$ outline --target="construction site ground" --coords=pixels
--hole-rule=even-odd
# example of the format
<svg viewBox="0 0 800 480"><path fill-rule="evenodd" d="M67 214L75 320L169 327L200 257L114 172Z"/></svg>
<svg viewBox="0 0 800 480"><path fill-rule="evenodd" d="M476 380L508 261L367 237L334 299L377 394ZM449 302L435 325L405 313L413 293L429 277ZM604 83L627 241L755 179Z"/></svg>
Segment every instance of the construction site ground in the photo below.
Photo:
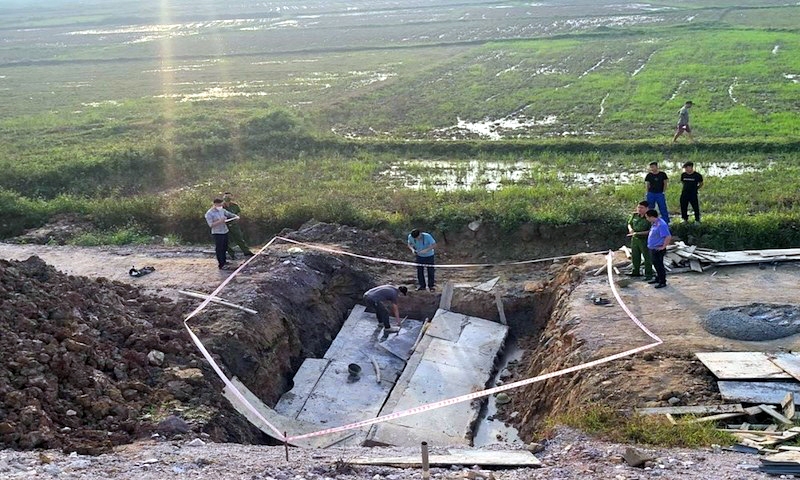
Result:
<svg viewBox="0 0 800 480"><path fill-rule="evenodd" d="M760 342L742 342L711 335L702 328L701 320L711 309L755 303L795 304L800 266L794 262L761 267L754 265L720 267L701 273L670 275L668 288L657 290L640 280L618 290L623 300L639 319L665 343L642 354L508 393L513 397L507 413L519 412L514 421L524 441L537 441L537 420L559 410L600 403L622 408L669 405L668 400L677 397L682 405L722 404L711 375L693 354L700 351L769 351L796 350L799 336ZM276 478L401 479L418 477L418 471L378 466L354 467L347 460L360 456L419 453L414 449L332 449L308 451L293 449L286 463L282 447L215 444L208 437L190 432L171 441L143 438L94 457L50 450L39 452L3 450L0 454L0 476L32 475L91 478L153 478L201 474L215 478ZM519 361L509 382L608 355L652 342L616 304L605 275L592 275L606 261L603 255L593 254L552 262L515 267L454 270L438 269L439 282L475 282L501 276L498 288L511 310L526 293L548 293L553 320L536 328L534 336L524 326L516 328L520 346L528 352L541 348L550 336L557 339L547 358L536 362ZM145 292L189 303L179 309L176 326L193 303L181 298L177 290L210 291L229 274L219 272L208 247L162 246L94 247L0 244L0 259L21 261L35 255L65 274L121 282L138 286ZM538 454L544 468L494 471L495 478L651 478L765 478L752 470L759 457L725 452L639 447L657 458L650 472L626 466L620 458L627 445L609 444L568 429L557 429ZM403 243L383 233L356 232L348 227L332 227L310 238L316 242L362 254L409 260ZM258 268L259 257L231 286L250 299L261 291L260 276L292 259L284 244L271 247L265 254L272 260ZM366 262L361 266L373 282L414 284L414 269ZM491 257L464 238L457 248L438 256L438 263L482 262ZM481 297L465 297L460 304L485 312L496 308ZM431 309L437 305L438 295L425 292L416 295L417 308ZM130 267L154 266L156 272L140 278L129 277ZM465 478L460 469L437 469L438 478ZM207 335L226 335L215 322L201 323ZM592 299L599 296L611 300L610 305L595 305ZM0 352L5 358L15 358L15 350ZM625 261L619 252L614 261ZM540 252L558 253L552 248ZM260 387L277 389L279 385Z"/></svg>

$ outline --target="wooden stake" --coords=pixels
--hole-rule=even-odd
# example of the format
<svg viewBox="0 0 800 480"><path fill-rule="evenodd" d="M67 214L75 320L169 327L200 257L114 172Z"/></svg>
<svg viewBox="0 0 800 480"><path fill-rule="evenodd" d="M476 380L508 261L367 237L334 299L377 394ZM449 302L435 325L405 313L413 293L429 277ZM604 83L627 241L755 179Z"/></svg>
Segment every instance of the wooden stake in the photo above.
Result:
<svg viewBox="0 0 800 480"><path fill-rule="evenodd" d="M429 480L430 478L429 465L428 446L427 442L422 442L421 445L422 467L422 480Z"/></svg>
<svg viewBox="0 0 800 480"><path fill-rule="evenodd" d="M287 433L288 432L284 431L284 441L285 453L285 457L287 462L289 461L289 457L288 438Z"/></svg>

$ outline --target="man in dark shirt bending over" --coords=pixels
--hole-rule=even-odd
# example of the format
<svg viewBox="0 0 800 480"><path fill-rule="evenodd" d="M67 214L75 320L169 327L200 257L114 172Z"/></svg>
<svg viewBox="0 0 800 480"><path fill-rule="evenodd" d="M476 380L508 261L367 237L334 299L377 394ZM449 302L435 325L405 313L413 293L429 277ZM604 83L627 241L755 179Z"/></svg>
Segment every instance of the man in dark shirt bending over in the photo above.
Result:
<svg viewBox="0 0 800 480"><path fill-rule="evenodd" d="M391 328L389 314L386 308L381 302L391 302L393 313L399 326L401 321L399 317L398 297L400 293L407 295L408 289L404 286L397 287L390 285L383 285L372 288L364 294L364 299L366 306L374 309L379 322L384 326L384 333L393 333L399 331L398 327Z"/></svg>

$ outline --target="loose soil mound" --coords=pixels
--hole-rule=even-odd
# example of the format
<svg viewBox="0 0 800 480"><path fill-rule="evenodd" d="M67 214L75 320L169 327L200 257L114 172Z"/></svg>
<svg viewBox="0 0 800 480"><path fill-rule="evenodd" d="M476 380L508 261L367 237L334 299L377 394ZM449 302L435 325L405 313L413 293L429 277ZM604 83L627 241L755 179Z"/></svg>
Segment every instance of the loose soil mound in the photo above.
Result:
<svg viewBox="0 0 800 480"><path fill-rule="evenodd" d="M0 442L9 448L60 448L81 453L101 453L116 444L125 443L157 431L167 435L202 429L217 440L258 442L260 434L238 418L219 394L221 384L212 374L206 375L207 367L190 341L181 321L190 305L165 298L142 295L136 287L100 278L96 280L64 275L34 256L25 261L0 261L0 353L4 360L0 365Z"/></svg>

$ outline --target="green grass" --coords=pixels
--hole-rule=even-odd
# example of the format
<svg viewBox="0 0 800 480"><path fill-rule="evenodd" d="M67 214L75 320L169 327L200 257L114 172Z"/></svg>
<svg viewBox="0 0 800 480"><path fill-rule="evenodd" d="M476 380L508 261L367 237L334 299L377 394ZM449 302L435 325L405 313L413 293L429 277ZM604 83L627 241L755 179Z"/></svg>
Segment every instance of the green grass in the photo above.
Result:
<svg viewBox="0 0 800 480"><path fill-rule="evenodd" d="M557 416L549 421L550 426L561 424L574 427L592 435L596 435L613 442L643 444L666 447L707 447L714 444L723 445L732 445L736 440L732 435L719 431L713 422L689 423L681 422L674 426L662 417L631 414L626 414L605 406L592 406L578 412Z"/></svg>
<svg viewBox="0 0 800 480"><path fill-rule="evenodd" d="M529 5L514 5L516 17L483 5L427 6L438 20L423 23L415 6L395 12L409 24L364 23L360 16L321 16L320 25L301 29L251 31L222 26L162 42L127 43L115 35L69 37L77 46L64 49L42 40L53 18L12 14L1 21L44 27L43 33L14 33L38 37L25 49L0 48L3 62L0 103L0 195L12 215L0 225L0 238L43 224L52 214L73 212L88 215L100 231L80 241L137 241L127 227L136 224L142 236L174 236L193 243L208 240L202 216L212 197L224 190L236 191L245 208L245 228L251 241L263 242L285 227L297 227L310 218L401 232L416 224L444 234L479 219L507 234L526 224L549 226L590 224L605 238L615 238L629 209L644 195L641 183L584 185L561 181L560 173L643 172L649 160L696 161L701 172L710 163L747 163L759 171L726 177L709 176L701 195L704 224L674 227L680 237L718 249L795 246L798 242L800 114L796 84L783 74L800 74L800 31L788 19L800 20L800 8L748 2L736 7L722 0L677 4L652 24L604 25L611 17L605 7L569 4L538 11L535 20L522 15ZM149 3L138 13L109 6L62 18L65 30L158 23L158 5ZM465 181L476 161L484 178L490 163L506 164L502 190L490 193L479 186L440 193L434 160L455 164L455 177ZM494 120L520 114L540 122L493 142L465 132L437 133L456 124L458 118L471 121ZM699 144L668 146L679 107L689 97L697 104L691 114ZM417 162L406 170L428 188L413 191L385 172L405 161ZM172 13L191 19L193 4L175 1ZM187 101L215 90L240 95L204 101ZM214 15L213 4L203 3L195 13L204 21ZM512 183L516 162L530 165L530 172ZM668 192L669 210L678 211L677 187ZM568 26L593 17L602 26ZM329 13L332 7L322 3L308 6Z"/></svg>

